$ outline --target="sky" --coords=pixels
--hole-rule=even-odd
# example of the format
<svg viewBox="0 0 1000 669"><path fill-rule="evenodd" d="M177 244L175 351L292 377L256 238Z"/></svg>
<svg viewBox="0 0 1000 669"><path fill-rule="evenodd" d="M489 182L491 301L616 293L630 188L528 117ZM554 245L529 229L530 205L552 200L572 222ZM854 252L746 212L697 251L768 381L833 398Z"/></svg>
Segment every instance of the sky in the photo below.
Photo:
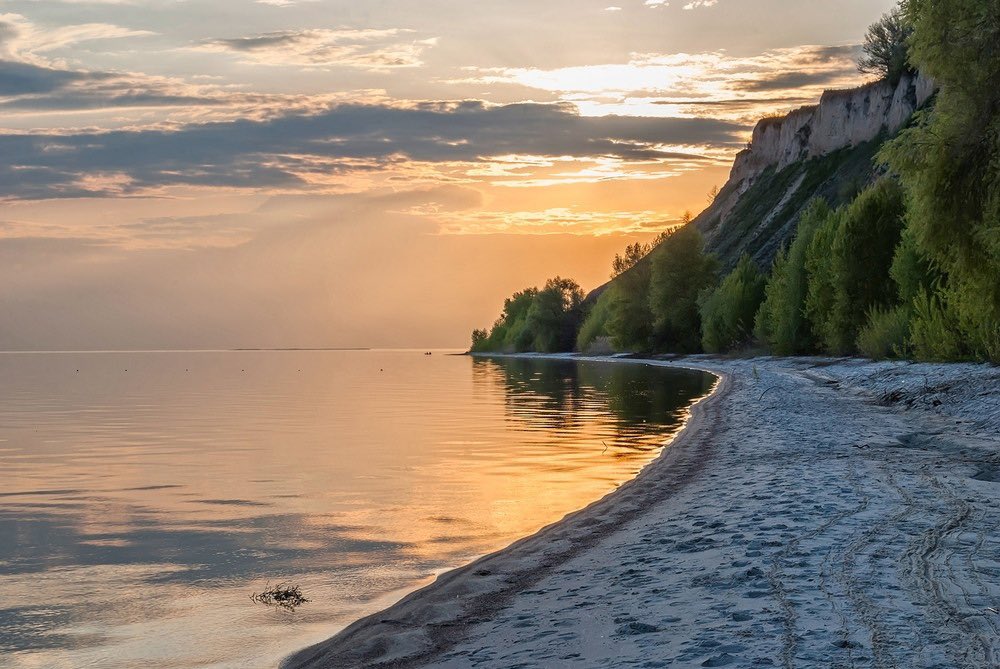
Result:
<svg viewBox="0 0 1000 669"><path fill-rule="evenodd" d="M270 347L462 347L472 329L493 323L507 295L557 275L574 278L588 291L606 281L614 254L629 243L646 240L707 205L710 190L725 183L734 154L745 146L757 118L815 102L823 90L862 84L855 64L863 31L894 3L887 0L323 0L0 0L0 350L49 350Z"/></svg>

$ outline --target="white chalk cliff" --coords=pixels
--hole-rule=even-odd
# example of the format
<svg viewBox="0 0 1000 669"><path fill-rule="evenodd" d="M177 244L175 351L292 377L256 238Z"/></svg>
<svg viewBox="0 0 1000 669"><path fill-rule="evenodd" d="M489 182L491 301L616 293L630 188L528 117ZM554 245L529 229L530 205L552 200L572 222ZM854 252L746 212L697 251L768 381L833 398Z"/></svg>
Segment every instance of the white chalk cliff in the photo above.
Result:
<svg viewBox="0 0 1000 669"><path fill-rule="evenodd" d="M801 108L782 117L767 118L757 122L749 148L737 154L730 178L731 182L750 182L767 168L773 166L778 170L800 160L826 155L834 151L873 140L884 132L893 134L903 127L915 111L924 105L936 89L931 79L918 74L903 76L896 87L883 79L851 90L826 91L818 104Z"/></svg>
<svg viewBox="0 0 1000 669"><path fill-rule="evenodd" d="M763 119L755 126L749 146L736 156L728 181L710 206L694 220L705 237L707 249L719 256L727 267L733 266L741 254L747 253L763 268L767 268L778 250L795 232L801 210L814 196L824 199L833 206L844 204L859 188L877 176L879 169L873 164L872 156L878 147L873 141L890 137L906 125L914 113L926 104L936 90L933 81L919 74L906 74L894 85L884 80L869 83L856 89L824 92L818 104L801 108L785 115Z"/></svg>

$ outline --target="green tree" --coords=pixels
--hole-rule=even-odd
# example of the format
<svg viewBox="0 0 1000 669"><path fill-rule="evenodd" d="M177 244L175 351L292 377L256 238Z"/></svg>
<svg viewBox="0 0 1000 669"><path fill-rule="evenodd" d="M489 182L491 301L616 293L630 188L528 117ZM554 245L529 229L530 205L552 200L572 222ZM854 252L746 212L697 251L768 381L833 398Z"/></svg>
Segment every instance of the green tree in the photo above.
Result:
<svg viewBox="0 0 1000 669"><path fill-rule="evenodd" d="M687 224L670 234L650 256L651 273L649 288L649 310L652 316L652 343L655 349L681 353L700 351L701 329L698 299L701 292L715 284L718 263L715 258L705 253L702 236L694 225Z"/></svg>
<svg viewBox="0 0 1000 669"><path fill-rule="evenodd" d="M649 262L639 264L629 271L619 276L609 288L611 303L606 328L616 349L625 351L650 352L652 344L653 320L649 297L651 269Z"/></svg>
<svg viewBox="0 0 1000 669"><path fill-rule="evenodd" d="M530 350L533 341L533 337L527 326L528 314L539 290L533 287L516 293L505 301L504 310L502 314L498 333L498 350L518 352Z"/></svg>
<svg viewBox="0 0 1000 669"><path fill-rule="evenodd" d="M945 278L925 256L921 250L911 227L907 226L903 230L900 242L895 251L890 273L897 288L900 304L908 308L912 307L913 302L920 294L933 292L935 287Z"/></svg>
<svg viewBox="0 0 1000 669"><path fill-rule="evenodd" d="M651 248L649 244L635 243L627 246L622 254L616 254L612 264L612 278L617 277L631 269L650 252Z"/></svg>
<svg viewBox="0 0 1000 669"><path fill-rule="evenodd" d="M875 74L888 79L894 84L898 82L903 74L909 71L907 42L913 30L900 6L886 14L878 21L869 27L862 45L863 54L859 61L859 70L864 73Z"/></svg>
<svg viewBox="0 0 1000 669"><path fill-rule="evenodd" d="M807 257L809 288L806 304L806 312L813 324L816 335L828 353L839 355L855 352L858 334L867 323L869 314L874 308L889 308L895 305L897 297L896 287L890 279L890 269L903 227L904 204L902 190L893 179L884 178L860 194L854 201L831 217L816 232Z"/></svg>
<svg viewBox="0 0 1000 669"><path fill-rule="evenodd" d="M811 353L816 345L811 325L806 315L806 300L808 292L806 257L817 229L831 216L832 212L824 200L817 198L808 204L800 219L793 242L787 251L781 250L775 259L765 293L765 299L756 318L756 335L775 355L791 355Z"/></svg>
<svg viewBox="0 0 1000 669"><path fill-rule="evenodd" d="M833 248L834 272L836 291L833 319L836 334L833 340L827 342L832 351L853 352L858 334L867 322L869 312L875 308L889 308L897 302L897 290L890 278L890 269L902 233L905 208L902 189L895 180L884 178L860 194L847 208L842 217Z"/></svg>
<svg viewBox="0 0 1000 669"><path fill-rule="evenodd" d="M505 300L502 314L495 322L487 336L483 337L485 330L476 330L473 334L473 351L480 352L490 351L495 352L511 352L524 351L530 349L532 337L527 327L528 313L538 293L537 288L528 288L523 291L518 292Z"/></svg>
<svg viewBox="0 0 1000 669"><path fill-rule="evenodd" d="M472 334L471 340L471 351L475 352L479 352L488 350L489 338L489 333L484 329L475 329Z"/></svg>
<svg viewBox="0 0 1000 669"><path fill-rule="evenodd" d="M593 345L595 341L601 337L608 336L608 323L611 319L616 292L611 286L603 290L587 314L578 334L576 347L578 351L585 352Z"/></svg>
<svg viewBox="0 0 1000 669"><path fill-rule="evenodd" d="M700 311L702 326L702 345L707 352L720 353L728 351L748 343L751 337L755 317L764 298L765 278L749 256L743 255L733 272L726 276L716 289L705 294L700 302Z"/></svg>
<svg viewBox="0 0 1000 669"><path fill-rule="evenodd" d="M995 3L978 0L909 0L904 7L905 17L914 28L910 43L910 61L922 72L932 77L941 86L933 109L922 114L920 122L903 132L884 149L881 155L898 174L908 194L908 222L920 250L946 277L931 294L924 295L915 314L914 333L915 338L925 329L936 330L945 321L954 325L953 340L947 347L940 340L935 350L960 350L965 346L977 357L1000 362L1000 204L1000 16Z"/></svg>
<svg viewBox="0 0 1000 669"><path fill-rule="evenodd" d="M526 330L530 333L532 349L539 352L556 352L573 350L577 331L582 320L581 306L584 295L579 285L574 280L557 277L547 281L545 287L535 295L526 315Z"/></svg>
<svg viewBox="0 0 1000 669"><path fill-rule="evenodd" d="M842 211L830 211L819 223L812 235L805 257L805 265L807 280L807 288L804 311L812 332L812 336L818 345L829 348L829 342L837 340L833 324L833 313L836 300L836 283L833 272L833 248L842 215Z"/></svg>

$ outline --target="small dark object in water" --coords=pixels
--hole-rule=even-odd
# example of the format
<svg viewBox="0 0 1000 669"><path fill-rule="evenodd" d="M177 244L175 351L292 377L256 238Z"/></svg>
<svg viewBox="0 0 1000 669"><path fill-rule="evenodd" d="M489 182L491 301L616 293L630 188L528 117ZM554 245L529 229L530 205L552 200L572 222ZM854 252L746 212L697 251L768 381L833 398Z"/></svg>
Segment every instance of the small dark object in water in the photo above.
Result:
<svg viewBox="0 0 1000 669"><path fill-rule="evenodd" d="M266 605L293 611L299 606L310 601L302 594L300 586L293 586L286 584L279 584L272 587L269 583L263 592L251 594L250 598L253 602Z"/></svg>
<svg viewBox="0 0 1000 669"><path fill-rule="evenodd" d="M434 354L431 352L426 352L425 354L426 356L430 356Z"/></svg>

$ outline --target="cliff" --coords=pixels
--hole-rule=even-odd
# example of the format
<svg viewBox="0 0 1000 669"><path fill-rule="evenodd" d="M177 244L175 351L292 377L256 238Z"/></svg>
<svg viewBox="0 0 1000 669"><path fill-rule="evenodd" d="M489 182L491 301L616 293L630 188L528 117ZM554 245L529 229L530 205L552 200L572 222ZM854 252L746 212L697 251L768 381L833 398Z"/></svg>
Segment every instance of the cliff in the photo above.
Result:
<svg viewBox="0 0 1000 669"><path fill-rule="evenodd" d="M747 149L737 155L728 181L714 201L694 222L705 235L708 250L719 255L725 266L732 267L743 252L749 253L763 268L767 267L782 244L793 234L802 208L814 197L822 197L835 207L850 199L875 176L872 159L879 146L908 123L914 112L926 104L935 91L933 81L919 75L904 75L896 86L882 80L851 90L825 92L818 104L802 108L780 117L765 118L757 124Z"/></svg>

